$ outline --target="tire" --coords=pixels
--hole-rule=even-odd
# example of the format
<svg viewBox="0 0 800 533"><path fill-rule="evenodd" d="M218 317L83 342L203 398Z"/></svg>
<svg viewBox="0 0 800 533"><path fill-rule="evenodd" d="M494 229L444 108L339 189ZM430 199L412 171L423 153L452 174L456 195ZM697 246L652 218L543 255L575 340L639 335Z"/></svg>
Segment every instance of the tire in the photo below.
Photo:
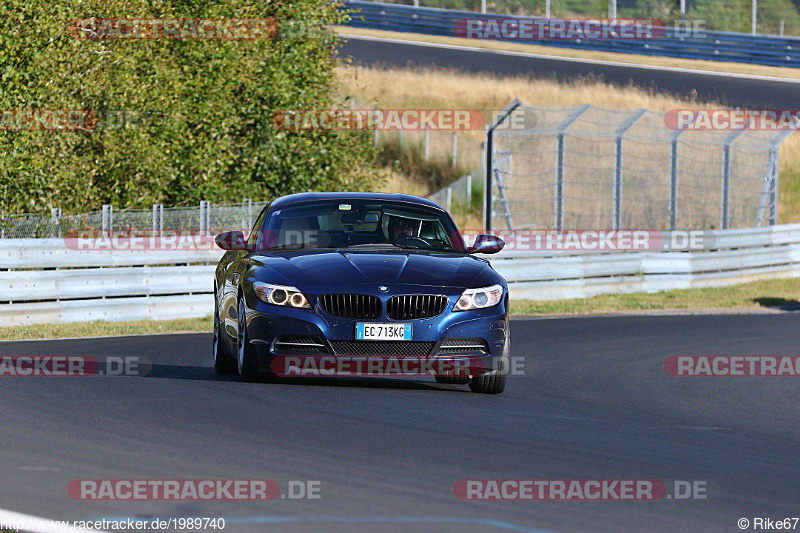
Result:
<svg viewBox="0 0 800 533"><path fill-rule="evenodd" d="M495 370L490 372L482 374L473 378L469 383L469 387L472 392L487 394L501 394L505 389L507 384L508 376L507 371L503 370Z"/></svg>
<svg viewBox="0 0 800 533"><path fill-rule="evenodd" d="M472 392L487 394L499 394L503 392L507 386L508 376L510 369L510 341L507 334L502 359L498 369L473 377L469 383L469 387Z"/></svg>
<svg viewBox="0 0 800 533"><path fill-rule="evenodd" d="M255 358L254 350L247 337L245 306L244 300L240 298L238 306L237 357L237 362L238 372L242 380L246 382L253 382L258 381L259 375Z"/></svg>
<svg viewBox="0 0 800 533"><path fill-rule="evenodd" d="M232 356L228 353L227 344L221 340L221 328L218 310L215 302L213 333L213 346L214 368L217 374L224 375L231 375L236 373L236 363Z"/></svg>

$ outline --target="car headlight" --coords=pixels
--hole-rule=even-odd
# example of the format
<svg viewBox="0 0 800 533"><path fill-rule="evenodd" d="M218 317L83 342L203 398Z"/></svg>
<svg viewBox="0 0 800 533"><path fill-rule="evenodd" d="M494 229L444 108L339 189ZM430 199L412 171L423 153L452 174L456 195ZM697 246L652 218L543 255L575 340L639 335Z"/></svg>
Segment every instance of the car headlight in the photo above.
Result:
<svg viewBox="0 0 800 533"><path fill-rule="evenodd" d="M302 292L295 287L269 284L264 282L254 281L252 285L257 297L262 301L268 304L298 308L311 308L311 306Z"/></svg>
<svg viewBox="0 0 800 533"><path fill-rule="evenodd" d="M503 294L503 287L498 284L489 287L465 290L454 307L454 311L462 311L487 308L498 304L502 298Z"/></svg>

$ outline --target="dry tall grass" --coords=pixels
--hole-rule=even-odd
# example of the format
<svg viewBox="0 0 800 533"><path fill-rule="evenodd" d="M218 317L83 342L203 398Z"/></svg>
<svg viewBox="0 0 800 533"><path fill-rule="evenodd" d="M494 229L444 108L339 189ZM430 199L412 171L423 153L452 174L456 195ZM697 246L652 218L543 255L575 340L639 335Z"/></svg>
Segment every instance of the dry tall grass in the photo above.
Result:
<svg viewBox="0 0 800 533"><path fill-rule="evenodd" d="M643 108L663 112L682 107L701 108L719 107L718 103L684 99L631 86L622 89L608 85L596 79L586 79L564 83L553 80L537 80L522 76L501 78L484 74L476 74L440 69L383 69L364 67L342 66L337 70L341 94L368 103L376 103L385 108L454 108L488 110L501 110L516 97L532 106L568 107L586 103L605 108L634 109ZM800 134L792 134L780 147L781 190L780 223L800 222ZM464 135L475 141L482 141L483 130L475 130Z"/></svg>

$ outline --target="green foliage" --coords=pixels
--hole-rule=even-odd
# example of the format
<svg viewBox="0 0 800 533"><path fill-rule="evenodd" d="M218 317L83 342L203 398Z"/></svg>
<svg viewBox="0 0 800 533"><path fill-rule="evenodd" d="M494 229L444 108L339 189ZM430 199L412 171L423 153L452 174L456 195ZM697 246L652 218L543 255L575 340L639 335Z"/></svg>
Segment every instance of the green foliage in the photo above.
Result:
<svg viewBox="0 0 800 533"><path fill-rule="evenodd" d="M338 41L323 26L346 21L337 4L319 0L232 0L205 2L190 0L4 0L0 5L0 109L90 109L102 118L108 110L142 118L121 129L96 128L92 131L0 131L0 208L7 212L44 211L59 205L66 211L87 211L109 202L118 207L148 206L153 203L196 205L199 200L237 201L246 196L264 199L297 191L366 189L376 174L371 165L374 155L368 134L347 132L288 132L275 129L269 119L280 109L324 109L336 104L332 53ZM293 34L278 40L79 40L67 33L70 20L94 18L276 18L282 26L289 21L300 21L316 31L313 38Z"/></svg>

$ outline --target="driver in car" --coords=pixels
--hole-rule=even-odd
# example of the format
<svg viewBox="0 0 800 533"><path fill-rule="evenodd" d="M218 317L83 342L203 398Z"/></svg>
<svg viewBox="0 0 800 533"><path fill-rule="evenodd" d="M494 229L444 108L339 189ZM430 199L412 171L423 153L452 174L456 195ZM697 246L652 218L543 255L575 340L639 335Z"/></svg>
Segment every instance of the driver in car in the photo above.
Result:
<svg viewBox="0 0 800 533"><path fill-rule="evenodd" d="M397 217L392 217L391 221L391 230L393 242L404 237L414 237L415 222L407 218Z"/></svg>

